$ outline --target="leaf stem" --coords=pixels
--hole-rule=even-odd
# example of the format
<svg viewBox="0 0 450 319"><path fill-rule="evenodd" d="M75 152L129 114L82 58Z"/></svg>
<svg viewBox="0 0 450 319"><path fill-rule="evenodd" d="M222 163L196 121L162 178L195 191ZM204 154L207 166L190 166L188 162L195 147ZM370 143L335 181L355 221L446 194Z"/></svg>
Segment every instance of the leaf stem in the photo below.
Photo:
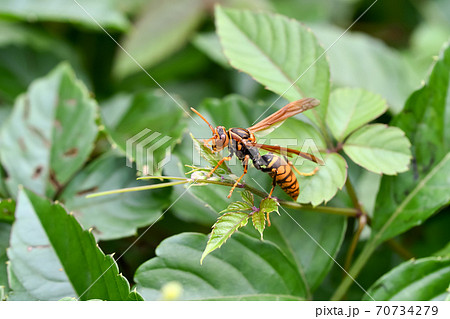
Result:
<svg viewBox="0 0 450 319"><path fill-rule="evenodd" d="M342 299L345 295L348 289L355 280L355 279L365 265L376 248L378 246L376 241L372 239L367 243L349 271L347 277L346 275L340 284L331 298L331 301L338 301Z"/></svg>
<svg viewBox="0 0 450 319"><path fill-rule="evenodd" d="M352 208L343 208L335 207L319 206L303 205L297 202L291 201L282 200L278 200L278 202L281 206L298 210L311 210L317 212L330 214L341 215L348 217L357 217L358 213L356 209ZM197 182L198 184L203 183L220 185L229 187L234 185L234 181L225 181L203 180L198 180ZM240 184L242 188L246 189L258 196L262 198L266 198L267 194L246 184Z"/></svg>
<svg viewBox="0 0 450 319"><path fill-rule="evenodd" d="M130 192L161 188L168 187L176 185L188 183L190 181L187 179L184 180L175 182L162 183L158 184L154 184L143 186L133 187L120 189L101 192L96 193L87 195L86 198L91 198L108 195L123 193Z"/></svg>
<svg viewBox="0 0 450 319"><path fill-rule="evenodd" d="M367 215L365 214L361 214L358 219L359 224L356 232L352 239L351 243L348 250L344 265L344 269L347 271L349 270L353 257L355 251L362 231L367 223Z"/></svg>

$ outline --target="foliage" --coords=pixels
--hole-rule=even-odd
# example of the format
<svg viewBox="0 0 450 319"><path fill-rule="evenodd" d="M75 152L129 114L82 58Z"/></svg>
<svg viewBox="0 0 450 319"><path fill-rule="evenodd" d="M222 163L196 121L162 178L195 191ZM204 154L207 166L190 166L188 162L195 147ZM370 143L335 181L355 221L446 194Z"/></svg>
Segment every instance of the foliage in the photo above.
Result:
<svg viewBox="0 0 450 319"><path fill-rule="evenodd" d="M377 3L348 32L344 30L366 9L365 2L351 1L261 0L177 1L77 1L62 5L59 1L5 0L0 5L0 300L344 300L446 300L450 282L448 216L450 197L450 62L448 6L439 0L428 0L418 4ZM277 185L269 198L273 178L250 165L248 173L237 185L230 200L226 197L242 172L242 163L235 157L221 164L211 177L207 175L228 152L213 152L203 141L212 137L210 128L188 108L193 106L214 126L248 128L289 102L310 96L320 100L320 105L288 120L267 135L257 135L258 143L284 146L313 154L325 162L322 166L299 157L287 158L304 176L297 175L301 193L295 202ZM341 276L343 267L368 293L347 276ZM393 21L385 12L397 13Z"/></svg>

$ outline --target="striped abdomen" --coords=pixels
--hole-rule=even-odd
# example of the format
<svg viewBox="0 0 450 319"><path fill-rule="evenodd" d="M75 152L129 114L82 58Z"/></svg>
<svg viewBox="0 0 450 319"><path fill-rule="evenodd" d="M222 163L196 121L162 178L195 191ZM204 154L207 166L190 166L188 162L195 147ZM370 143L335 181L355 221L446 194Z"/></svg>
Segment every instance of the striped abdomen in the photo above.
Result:
<svg viewBox="0 0 450 319"><path fill-rule="evenodd" d="M281 157L270 153L263 156L267 163L267 170L270 176L273 178L275 177L276 182L283 190L286 193L295 200L297 200L299 193L299 184L297 179L289 164ZM275 169L275 171L272 170Z"/></svg>

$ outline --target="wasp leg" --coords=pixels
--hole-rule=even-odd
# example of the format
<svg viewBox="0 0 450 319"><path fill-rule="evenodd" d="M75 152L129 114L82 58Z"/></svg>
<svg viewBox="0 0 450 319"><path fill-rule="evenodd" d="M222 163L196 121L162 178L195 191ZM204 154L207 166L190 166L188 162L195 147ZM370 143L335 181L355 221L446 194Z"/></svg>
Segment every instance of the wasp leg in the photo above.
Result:
<svg viewBox="0 0 450 319"><path fill-rule="evenodd" d="M248 155L246 155L243 161L244 167L244 171L242 175L238 178L233 186L230 191L229 195L226 197L230 198L234 190L239 183L240 181L244 176L247 172L248 167L248 163L250 156Z"/></svg>
<svg viewBox="0 0 450 319"><path fill-rule="evenodd" d="M277 174L276 176L277 170L278 169L273 168L272 171L273 175L273 179L272 188L270 192L268 197L271 198L273 192L276 186L276 180ZM268 227L272 226L271 225L269 214L271 213L267 213L267 217Z"/></svg>
<svg viewBox="0 0 450 319"><path fill-rule="evenodd" d="M268 197L271 198L273 192L276 186L277 169L273 168L272 171L273 177L272 188L270 192Z"/></svg>
<svg viewBox="0 0 450 319"><path fill-rule="evenodd" d="M301 176L312 176L316 174L319 169L319 167L313 168L315 169L311 172L307 173L301 172L295 167L291 161L288 161L288 164Z"/></svg>
<svg viewBox="0 0 450 319"><path fill-rule="evenodd" d="M228 161L231 160L232 156L231 153L229 156L222 158L214 168L207 174L207 178L209 178L214 172L224 161Z"/></svg>

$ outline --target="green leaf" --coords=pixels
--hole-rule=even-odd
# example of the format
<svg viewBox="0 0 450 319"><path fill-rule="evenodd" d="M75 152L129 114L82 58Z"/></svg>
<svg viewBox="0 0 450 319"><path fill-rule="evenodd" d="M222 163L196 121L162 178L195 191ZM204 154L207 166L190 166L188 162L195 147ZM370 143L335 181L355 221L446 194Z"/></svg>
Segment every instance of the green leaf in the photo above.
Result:
<svg viewBox="0 0 450 319"><path fill-rule="evenodd" d="M385 112L388 106L381 96L372 93L363 89L341 88L333 91L330 96L330 100L326 118L327 125L338 142L341 142L352 132L363 125L373 120Z"/></svg>
<svg viewBox="0 0 450 319"><path fill-rule="evenodd" d="M270 242L278 246L294 265L306 284L308 298L312 298L312 293L317 289L327 275L334 263L328 254L334 258L336 258L343 241L346 230L347 220L345 217L322 214L312 211L305 210L301 211L280 207L280 216L271 217L272 226L265 228L264 235L265 242Z"/></svg>
<svg viewBox="0 0 450 319"><path fill-rule="evenodd" d="M0 222L4 222L11 223L14 221L15 203L15 201L11 199L0 199Z"/></svg>
<svg viewBox="0 0 450 319"><path fill-rule="evenodd" d="M106 28L113 28L119 30L125 30L128 26L128 21L125 15L117 10L117 5L116 1L112 0L97 1L93 2L88 0L76 0L80 5L79 7L75 1L62 2L58 0L42 0L38 2L31 0L23 0L19 1L11 0L5 0L0 3L0 16L17 18L27 21L44 21L69 22L84 25L100 32L102 30L98 27L97 23Z"/></svg>
<svg viewBox="0 0 450 319"><path fill-rule="evenodd" d="M213 31L208 33L200 33L194 36L192 40L192 44L199 50L206 55L212 60L220 65L225 68L230 68L230 66L225 55L224 54L218 36Z"/></svg>
<svg viewBox="0 0 450 319"><path fill-rule="evenodd" d="M183 46L202 20L205 13L205 3L201 0L175 0L170 2L153 0L144 8L137 20L132 30L126 35L122 45L127 54L122 50L118 52L113 71L118 77L124 77L138 71L142 71L140 67L136 62L137 61L145 68L151 67L155 65Z"/></svg>
<svg viewBox="0 0 450 319"><path fill-rule="evenodd" d="M437 256L450 257L450 242L448 242L445 247L444 247L432 255Z"/></svg>
<svg viewBox="0 0 450 319"><path fill-rule="evenodd" d="M413 161L414 165L411 170L396 177L384 176L381 182L380 189L377 197L372 227L374 240L378 242L388 239L422 223L435 212L450 202L450 182L448 178L450 174L450 105L449 101L450 83L450 48L446 47L437 61L426 85L411 95L406 104L403 112L393 119L391 123L404 131L412 144Z"/></svg>
<svg viewBox="0 0 450 319"><path fill-rule="evenodd" d="M259 211L255 211L252 215L252 219L253 225L258 232L259 232L261 236L261 240L263 240L263 234L265 227L266 217L263 211L261 210L257 210Z"/></svg>
<svg viewBox="0 0 450 319"><path fill-rule="evenodd" d="M119 273L117 265L111 256L106 256L98 247L92 234L82 229L73 216L68 214L60 204L52 204L47 200L42 198L27 190L23 190L19 192L16 214L16 220L13 226L8 254L10 261L10 275L14 275L29 296L41 300L58 300L64 297L77 296L82 300L94 299L109 300L127 300L136 296L131 292L127 280Z"/></svg>
<svg viewBox="0 0 450 319"><path fill-rule="evenodd" d="M431 257L415 260L411 260L403 263L386 274L378 280L374 284L367 292L377 301L426 301L445 300L448 293L447 290L450 280L450 258ZM366 294L364 300L371 300Z"/></svg>
<svg viewBox="0 0 450 319"><path fill-rule="evenodd" d="M193 141L195 148L206 161L211 165L211 169L217 166L217 165L222 158L223 156L219 153L213 153L210 148L206 147L203 143L198 140L191 134L190 135ZM229 174L231 172L226 163L224 162L216 169L215 173L222 173L224 172Z"/></svg>
<svg viewBox="0 0 450 319"><path fill-rule="evenodd" d="M0 164L0 199L3 198L8 198L9 196L9 195L6 184L5 183L6 175L2 166ZM0 142L0 147L1 145L1 140Z"/></svg>
<svg viewBox="0 0 450 319"><path fill-rule="evenodd" d="M260 206L260 211L262 211L264 213L278 212L278 204L276 200L272 198L265 198L261 201Z"/></svg>
<svg viewBox="0 0 450 319"><path fill-rule="evenodd" d="M234 202L230 203L226 209L221 211L220 214L230 212L237 211L241 211L252 210L252 206L250 206L247 202L243 202L237 201L238 202Z"/></svg>
<svg viewBox="0 0 450 319"><path fill-rule="evenodd" d="M28 85L35 79L44 76L63 61L68 61L75 71L77 75L85 79L87 78L81 64L80 59L73 48L64 40L48 33L43 32L29 25L3 21L0 21L0 99L12 105L16 97L27 90Z"/></svg>
<svg viewBox="0 0 450 319"><path fill-rule="evenodd" d="M205 249L202 255L200 260L200 264L202 264L204 258L213 251L221 247L231 236L235 232L241 227L246 225L249 217L249 213L237 212L231 212L223 215L219 217L217 221L214 225L207 244Z"/></svg>
<svg viewBox="0 0 450 319"><path fill-rule="evenodd" d="M179 141L186 126L186 117L187 113L184 109L184 102L176 96L176 100L181 106L176 104L167 94L160 90L152 90L134 94L119 94L102 104L101 113L108 135L114 145L117 145L119 150L131 160L136 162L138 171L145 171L144 166L147 165L151 174L158 175L161 171L166 159L171 159L167 156ZM127 155L127 142L131 148ZM141 149L142 154L137 153L137 149Z"/></svg>
<svg viewBox="0 0 450 319"><path fill-rule="evenodd" d="M9 286L7 272L7 264L8 259L7 254L7 247L9 246L9 242L11 227L10 225L4 223L0 223L0 302L5 296L9 290ZM1 295L3 291L3 296Z"/></svg>
<svg viewBox="0 0 450 319"><path fill-rule="evenodd" d="M322 127L328 103L329 89L329 69L327 60L323 55L324 51L313 34L305 27L297 21L278 15L226 9L216 6L216 21L217 31L226 56L232 66L251 75L255 80L264 85L270 90L285 97L289 102L305 97L313 97L321 100L321 105L305 113L314 123Z"/></svg>
<svg viewBox="0 0 450 319"><path fill-rule="evenodd" d="M247 190L245 190L241 192L241 196L243 200L247 203L250 208L253 206L254 206L254 198L253 194L249 191Z"/></svg>
<svg viewBox="0 0 450 319"><path fill-rule="evenodd" d="M400 53L390 48L380 40L358 32L346 32L343 37L344 30L331 25L314 25L312 28L320 42L327 48L333 45L331 49L327 52L333 83L340 86L359 87L378 94L387 99L391 111L397 113L401 111L405 101L411 92L419 85L422 78L415 72ZM334 44L337 39L339 40Z"/></svg>
<svg viewBox="0 0 450 319"><path fill-rule="evenodd" d="M66 187L60 197L69 211L71 211L85 229L93 228L92 232L97 239L108 240L131 236L137 234L137 229L155 222L160 217L163 208L170 205L169 197L170 191L166 189L157 189L149 191L117 194L106 197L86 198L88 193L139 186L143 186L143 182L136 181L136 175L134 170L127 167L125 158L110 154L105 154L91 163L79 173L75 177Z"/></svg>
<svg viewBox="0 0 450 319"><path fill-rule="evenodd" d="M326 142L322 134L312 125L296 119L290 118L285 121L279 128L267 135L263 139L259 139L259 142L272 145L277 145L297 149L306 152L312 153L317 152L313 155L319 156L318 151L325 151L327 148Z"/></svg>
<svg viewBox="0 0 450 319"><path fill-rule="evenodd" d="M187 192L186 185L176 185L172 187L170 199L171 206L170 211L180 219L189 223L194 223L210 227L216 220L218 216L217 214L218 210L213 210L210 205L192 195L192 186ZM171 160L168 164L164 166L164 174L168 176L183 176L185 172L183 166L177 155L173 155ZM202 187L197 187L197 189L207 189ZM188 137L186 140L190 140Z"/></svg>
<svg viewBox="0 0 450 319"><path fill-rule="evenodd" d="M357 164L368 170L378 174L395 175L399 173L407 171L411 158L411 144L403 131L396 127L389 127L383 124L374 124L365 126L356 131L348 138L343 146L345 153Z"/></svg>
<svg viewBox="0 0 450 319"><path fill-rule="evenodd" d="M319 169L315 175L307 177L298 176L300 191L297 201L305 204L310 203L315 207L323 202L327 202L335 196L338 190L344 186L347 176L347 163L343 157L336 153L329 153L327 154L322 154L325 165L319 167ZM307 173L313 171L315 165L307 161L300 160L300 166L295 161L294 164L301 172Z"/></svg>
<svg viewBox="0 0 450 319"><path fill-rule="evenodd" d="M71 68L65 64L61 64L46 77L34 81L25 95L20 96L16 101L13 112L8 120L4 124L0 133L2 147L0 151L0 159L9 177L7 185L11 194L17 194L17 186L21 184L39 194L53 197L70 179L82 166L92 151L97 133L97 127L95 122L97 106L94 100L90 98L89 92L81 82L77 80Z"/></svg>
<svg viewBox="0 0 450 319"><path fill-rule="evenodd" d="M151 259L139 267L136 272L134 280L137 284L137 289L146 300L155 300L161 298L161 289L167 282L178 281L183 287L182 300L300 300L305 298L305 288L302 280L290 261L286 257L275 245L261 241L239 233L232 237L223 248L214 252L202 266L198 262L208 238L204 234L186 233L170 237L162 242L156 250L157 257Z"/></svg>

